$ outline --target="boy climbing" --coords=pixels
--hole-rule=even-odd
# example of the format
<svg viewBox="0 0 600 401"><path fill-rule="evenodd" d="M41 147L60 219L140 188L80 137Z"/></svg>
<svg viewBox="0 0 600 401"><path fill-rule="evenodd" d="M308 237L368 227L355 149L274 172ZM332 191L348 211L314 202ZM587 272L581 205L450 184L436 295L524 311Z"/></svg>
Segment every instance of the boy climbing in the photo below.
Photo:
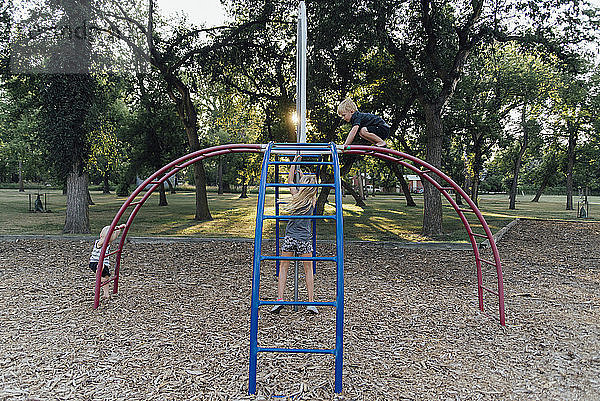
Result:
<svg viewBox="0 0 600 401"><path fill-rule="evenodd" d="M374 114L359 112L355 103L351 98L345 98L338 106L338 114L347 122L351 123L352 127L343 145L345 147L352 143L357 133L363 138L375 145L381 147L387 147L385 139L389 136L390 130L390 126L380 117Z"/></svg>

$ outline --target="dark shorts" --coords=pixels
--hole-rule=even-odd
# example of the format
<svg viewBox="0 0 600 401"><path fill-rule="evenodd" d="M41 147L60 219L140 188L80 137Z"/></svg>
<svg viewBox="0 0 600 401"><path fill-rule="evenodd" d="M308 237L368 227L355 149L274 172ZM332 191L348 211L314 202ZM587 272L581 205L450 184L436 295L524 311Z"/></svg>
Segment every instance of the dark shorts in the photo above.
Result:
<svg viewBox="0 0 600 401"><path fill-rule="evenodd" d="M282 247L281 245L282 252L295 252L299 254L305 254L313 252L312 240L306 241L299 240L288 236L285 236L283 240Z"/></svg>
<svg viewBox="0 0 600 401"><path fill-rule="evenodd" d="M366 128L368 132L376 135L382 139L385 139L389 136L390 132L390 127L388 126L382 125L379 125L375 126L368 126L363 128Z"/></svg>
<svg viewBox="0 0 600 401"><path fill-rule="evenodd" d="M107 265L104 265L104 267L102 273L102 277L110 277L110 273L109 269ZM89 264L89 268L94 272L96 272L98 264L98 262L90 262Z"/></svg>

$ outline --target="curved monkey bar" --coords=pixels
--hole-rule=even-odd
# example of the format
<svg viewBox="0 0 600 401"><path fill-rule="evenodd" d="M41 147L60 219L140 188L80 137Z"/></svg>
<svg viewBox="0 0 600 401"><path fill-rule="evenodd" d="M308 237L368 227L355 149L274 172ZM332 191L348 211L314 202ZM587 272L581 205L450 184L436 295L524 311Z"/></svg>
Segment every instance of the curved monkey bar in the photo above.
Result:
<svg viewBox="0 0 600 401"><path fill-rule="evenodd" d="M438 189L456 211L468 234L475 258L477 277L479 309L484 312L484 291L498 296L498 305L500 325L505 325L504 293L501 263L497 247L491 231L479 209L463 190L453 180L438 169L428 163L408 154L391 149L357 145L351 145L342 150L343 154L370 155L380 159L400 164L417 174ZM115 275L108 281L101 285L101 275L102 269L97 269L94 299L94 309L99 307L100 287L113 281L113 293L118 292L118 281L121 256L128 230L141 207L154 191L166 180L186 167L206 158L231 153L263 153L268 145L256 144L228 144L208 148L193 152L178 159L164 166L149 177L131 194L118 211L110 226L109 238L128 208L133 207L128 217L117 249L105 256L116 254ZM495 266L497 275L497 291L483 286L483 280L482 263ZM476 237L488 239L495 260L491 261L482 258L476 241ZM474 213L485 233L478 233L474 232L464 213ZM469 209L460 208L448 191L454 190L468 203ZM104 242L100 255L99 266L102 266L108 242ZM433 176L437 176L442 181L446 182L450 186L443 186L435 180ZM149 184L150 187L139 200L135 200Z"/></svg>

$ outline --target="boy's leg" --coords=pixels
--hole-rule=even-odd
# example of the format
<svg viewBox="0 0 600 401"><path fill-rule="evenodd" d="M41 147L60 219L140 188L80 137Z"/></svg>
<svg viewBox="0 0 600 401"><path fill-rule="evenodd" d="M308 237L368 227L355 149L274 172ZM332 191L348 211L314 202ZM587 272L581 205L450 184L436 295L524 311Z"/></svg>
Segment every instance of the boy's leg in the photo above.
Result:
<svg viewBox="0 0 600 401"><path fill-rule="evenodd" d="M110 298L109 290L108 286L109 287L106 283L110 278L110 276L104 276L101 278L103 293L103 298L107 299Z"/></svg>
<svg viewBox="0 0 600 401"><path fill-rule="evenodd" d="M102 286L104 294L104 298L108 299L109 297L110 299L109 286L107 282L110 280L110 273L109 269L107 265L104 265L102 273L101 281L103 285Z"/></svg>
<svg viewBox="0 0 600 401"><path fill-rule="evenodd" d="M362 127L359 133L361 137L378 146L383 146L387 143L384 140L377 135L368 131L366 127Z"/></svg>
<svg viewBox="0 0 600 401"><path fill-rule="evenodd" d="M308 295L308 302L314 302L314 281L312 261L304 261L304 268L305 272L306 284ZM318 310L316 306L310 305L306 307L307 311L313 314L318 314ZM309 253L305 253L307 254L302 254L303 257L309 257L313 255Z"/></svg>
<svg viewBox="0 0 600 401"><path fill-rule="evenodd" d="M290 262L289 260L283 260L280 264L277 289L277 300L283 300L285 285L286 280ZM283 305L273 305L269 312L277 314L283 309ZM293 256L294 252L284 251L280 254L285 257Z"/></svg>
<svg viewBox="0 0 600 401"><path fill-rule="evenodd" d="M306 281L306 285L308 294L308 301L313 303L314 299L314 281L312 261L303 261L304 268ZM308 253L300 255L303 257L311 257L313 254Z"/></svg>
<svg viewBox="0 0 600 401"><path fill-rule="evenodd" d="M289 260L283 260L280 264L280 268L279 272L278 283L277 299L283 299L287 274L289 268L290 262ZM294 255L294 252L285 251L280 254L285 257L289 257Z"/></svg>

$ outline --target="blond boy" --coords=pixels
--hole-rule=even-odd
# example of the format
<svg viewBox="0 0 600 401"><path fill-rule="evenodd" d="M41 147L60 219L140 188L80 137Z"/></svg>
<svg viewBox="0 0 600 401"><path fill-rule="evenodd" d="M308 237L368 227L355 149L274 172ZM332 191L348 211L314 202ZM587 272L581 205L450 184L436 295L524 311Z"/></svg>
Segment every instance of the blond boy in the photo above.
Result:
<svg viewBox="0 0 600 401"><path fill-rule="evenodd" d="M109 260L108 256L110 248L110 244L118 238L120 231L127 226L123 224L116 227L115 228L109 240L109 244L106 249L105 256L103 262L102 279L101 277L103 292L103 298L107 299L110 297L109 292L108 285L104 283L110 279ZM105 226L101 231L100 238L95 241L89 261L89 266L92 271L96 272L98 267L99 260L101 249L106 239L110 226Z"/></svg>
<svg viewBox="0 0 600 401"><path fill-rule="evenodd" d="M390 126L379 116L369 113L365 113L359 112L355 103L351 98L345 98L338 106L338 113L345 121L350 123L352 127L343 145L345 147L352 143L357 133L363 138L377 146L384 147L388 146L385 140L389 135L390 131Z"/></svg>

